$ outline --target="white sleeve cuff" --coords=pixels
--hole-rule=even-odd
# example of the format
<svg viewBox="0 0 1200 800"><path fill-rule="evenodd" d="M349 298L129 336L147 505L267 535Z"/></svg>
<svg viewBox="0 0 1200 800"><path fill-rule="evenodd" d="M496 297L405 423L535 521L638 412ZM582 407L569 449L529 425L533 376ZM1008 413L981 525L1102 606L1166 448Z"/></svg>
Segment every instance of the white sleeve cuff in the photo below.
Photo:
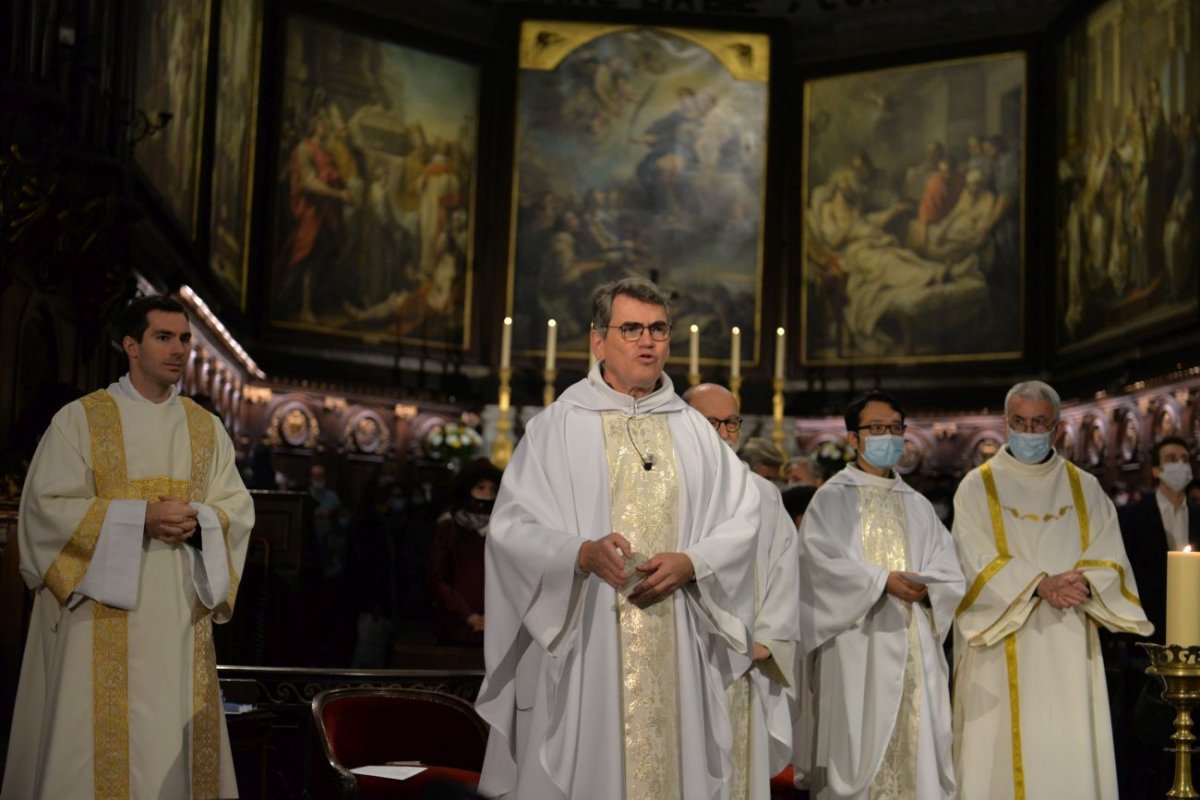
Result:
<svg viewBox="0 0 1200 800"><path fill-rule="evenodd" d="M193 501L190 505L198 511L197 519L202 545L201 550L185 545L194 587L199 600L207 608L212 609L229 599L230 578L224 538L219 518L209 505Z"/></svg>
<svg viewBox="0 0 1200 800"><path fill-rule="evenodd" d="M73 609L87 597L108 606L133 611L137 605L147 502L143 500L111 500L86 573L67 604Z"/></svg>

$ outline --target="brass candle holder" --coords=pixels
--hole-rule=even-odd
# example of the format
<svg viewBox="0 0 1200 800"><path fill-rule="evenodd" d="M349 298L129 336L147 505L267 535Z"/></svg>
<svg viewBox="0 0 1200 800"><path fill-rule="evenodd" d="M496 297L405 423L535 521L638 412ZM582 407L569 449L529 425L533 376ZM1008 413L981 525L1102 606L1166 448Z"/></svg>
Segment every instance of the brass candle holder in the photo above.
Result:
<svg viewBox="0 0 1200 800"><path fill-rule="evenodd" d="M784 423L784 394L785 378L776 376L773 380L773 425L771 437L777 450L784 453L783 444L785 438Z"/></svg>
<svg viewBox="0 0 1200 800"><path fill-rule="evenodd" d="M1146 651L1151 663L1145 673L1159 678L1165 687L1161 697L1176 708L1175 732L1170 738L1174 746L1170 748L1175 754L1175 774L1173 786L1167 794L1167 798L1199 798L1192 782L1192 754L1196 749L1196 736L1193 732L1192 708L1200 701L1200 646L1160 645L1149 643L1137 643Z"/></svg>
<svg viewBox="0 0 1200 800"><path fill-rule="evenodd" d="M497 467L502 470L506 467L512 455L514 446L509 434L512 429L512 425L510 417L510 407L511 397L510 382L512 372L511 368L502 368L499 372L499 393L498 402L499 414L496 425L496 436L492 443L491 452L492 463Z"/></svg>
<svg viewBox="0 0 1200 800"><path fill-rule="evenodd" d="M547 407L553 403L555 398L555 382L557 374L557 369L545 369L544 374L543 406Z"/></svg>

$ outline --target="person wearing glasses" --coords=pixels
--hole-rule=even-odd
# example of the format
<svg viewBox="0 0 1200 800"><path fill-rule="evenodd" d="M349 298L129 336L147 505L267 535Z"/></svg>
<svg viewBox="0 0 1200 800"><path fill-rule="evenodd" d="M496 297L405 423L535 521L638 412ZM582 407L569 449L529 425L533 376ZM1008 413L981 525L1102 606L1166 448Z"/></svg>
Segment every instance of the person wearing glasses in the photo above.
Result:
<svg viewBox="0 0 1200 800"><path fill-rule="evenodd" d="M828 480L814 495L799 532L801 645L806 655L814 654L813 686L816 726L810 783L815 798L955 798L948 669L942 646L966 587L951 536L939 520L930 502L904 482L894 469L904 451L905 415L896 399L884 391L870 391L855 398L846 409L847 442L856 450L856 460Z"/></svg>
<svg viewBox="0 0 1200 800"><path fill-rule="evenodd" d="M1060 456L1052 446L1062 428L1059 396L1052 387L1038 380L1013 385L1004 400L1008 444L965 477L956 492L953 534L970 588L958 611L954 633L955 685L954 721L956 770L962 800L1081 797L1116 800L1118 793L1104 666L1097 631L1100 625L1112 631L1148 635L1153 629L1141 607L1114 508L1098 481Z"/></svg>
<svg viewBox="0 0 1200 800"><path fill-rule="evenodd" d="M795 704L795 662L798 631L798 566L795 525L783 505L781 494L772 481L750 472L760 500L760 518L755 563L755 586L756 594L752 662L743 676L726 691L734 730L734 775L729 794L730 798L769 797L771 777L785 769L791 759L793 742L792 711ZM716 384L700 384L685 391L683 399L712 425L719 438L731 448L737 448L742 423L737 400L727 388Z"/></svg>
<svg viewBox="0 0 1200 800"><path fill-rule="evenodd" d="M479 789L485 796L679 799L720 797L730 779L734 737L724 691L748 666L754 619L754 563L760 499L746 471L702 417L688 409L663 371L670 349L671 318L667 296L649 280L628 278L599 286L592 294L591 347L598 364L528 424L502 480L485 547L485 676L476 707L491 728Z"/></svg>

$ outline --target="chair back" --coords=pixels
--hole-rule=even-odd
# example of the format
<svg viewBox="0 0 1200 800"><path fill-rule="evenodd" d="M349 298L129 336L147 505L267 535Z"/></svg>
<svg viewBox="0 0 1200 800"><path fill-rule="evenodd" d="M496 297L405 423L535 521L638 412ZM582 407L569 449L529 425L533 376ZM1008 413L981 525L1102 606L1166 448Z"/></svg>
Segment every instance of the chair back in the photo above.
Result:
<svg viewBox="0 0 1200 800"><path fill-rule="evenodd" d="M312 703L315 726L327 760L340 774L354 767L398 761L419 761L424 764L481 772L486 747L487 726L469 703L455 696L435 691L403 688L364 687L327 690L315 696Z"/></svg>

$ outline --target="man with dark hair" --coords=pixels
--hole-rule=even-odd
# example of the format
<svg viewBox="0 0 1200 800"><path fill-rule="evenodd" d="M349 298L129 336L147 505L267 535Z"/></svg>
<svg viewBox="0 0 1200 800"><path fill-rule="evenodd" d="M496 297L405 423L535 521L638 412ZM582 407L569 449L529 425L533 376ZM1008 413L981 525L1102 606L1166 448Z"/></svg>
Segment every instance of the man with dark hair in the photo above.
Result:
<svg viewBox="0 0 1200 800"><path fill-rule="evenodd" d="M933 799L957 796L951 756L951 722L947 666L942 645L965 587L951 535L939 521L930 503L906 484L894 469L904 451L904 413L897 400L885 392L874 391L855 397L846 410L847 440L857 453L856 460L825 483L814 495L800 530L801 588L801 642L806 654L815 653L814 684L816 726L811 783L815 797L840 799L882 797Z"/></svg>
<svg viewBox="0 0 1200 800"><path fill-rule="evenodd" d="M666 295L648 280L628 278L601 286L593 293L591 345L598 364L529 423L503 478L485 543L485 677L476 706L491 728L479 791L502 797L674 798L720 797L731 777L734 741L724 689L748 668L754 618L753 569L760 500L747 472L705 419L687 408L663 371L668 355L671 321Z"/></svg>
<svg viewBox="0 0 1200 800"><path fill-rule="evenodd" d="M251 499L238 474L233 445L218 419L177 392L192 340L183 306L168 298L146 297L132 303L121 319L122 345L129 360L129 373L108 387L67 405L55 416L33 459L23 493L18 532L22 576L35 595L16 704L1 798L12 799L93 797L229 797L237 791L218 687L211 624L230 619L254 513Z"/></svg>
<svg viewBox="0 0 1200 800"><path fill-rule="evenodd" d="M955 766L962 800L1077 797L1114 800L1118 797L1105 671L1096 630L1101 626L1115 632L1148 634L1152 628L1142 609L1117 525L1115 509L1097 480L1056 453L1053 444L1061 428L1059 395L1050 385L1033 379L1012 386L1004 404L1009 443L963 479L956 493L953 532L964 574L972 584L954 620L955 686L954 720Z"/></svg>

